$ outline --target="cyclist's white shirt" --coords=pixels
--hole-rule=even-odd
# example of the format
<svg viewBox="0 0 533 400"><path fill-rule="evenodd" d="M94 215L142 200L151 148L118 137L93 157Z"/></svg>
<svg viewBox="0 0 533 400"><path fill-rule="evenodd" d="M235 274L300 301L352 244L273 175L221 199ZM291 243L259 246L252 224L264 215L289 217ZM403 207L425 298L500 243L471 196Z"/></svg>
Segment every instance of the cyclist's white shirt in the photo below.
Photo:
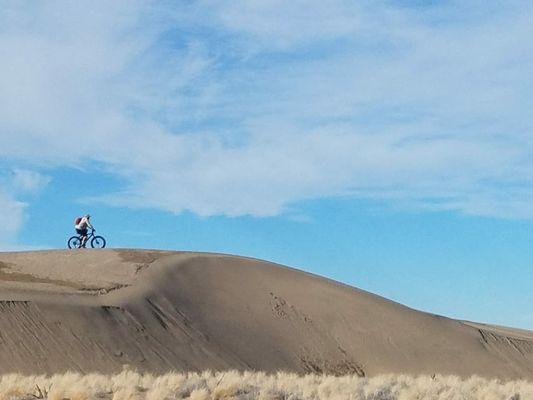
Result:
<svg viewBox="0 0 533 400"><path fill-rule="evenodd" d="M79 229L82 230L87 228L88 227L89 229L93 229L93 228L90 222L87 217L83 217L80 222L80 223L75 226L75 229Z"/></svg>

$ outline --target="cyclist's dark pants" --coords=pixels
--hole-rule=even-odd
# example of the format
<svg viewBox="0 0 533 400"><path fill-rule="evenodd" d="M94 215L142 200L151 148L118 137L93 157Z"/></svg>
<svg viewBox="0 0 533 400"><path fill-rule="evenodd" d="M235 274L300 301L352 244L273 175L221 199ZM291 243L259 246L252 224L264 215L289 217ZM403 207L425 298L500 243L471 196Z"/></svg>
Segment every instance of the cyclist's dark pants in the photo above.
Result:
<svg viewBox="0 0 533 400"><path fill-rule="evenodd" d="M88 230L86 229L76 229L76 233L81 236L87 236L88 232Z"/></svg>

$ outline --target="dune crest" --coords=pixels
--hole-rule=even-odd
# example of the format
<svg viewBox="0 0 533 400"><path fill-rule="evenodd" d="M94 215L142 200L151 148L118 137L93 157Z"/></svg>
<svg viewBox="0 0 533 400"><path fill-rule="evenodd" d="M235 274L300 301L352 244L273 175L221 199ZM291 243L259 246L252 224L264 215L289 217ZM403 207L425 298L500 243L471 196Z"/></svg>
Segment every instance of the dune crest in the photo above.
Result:
<svg viewBox="0 0 533 400"><path fill-rule="evenodd" d="M417 311L367 292L300 271L255 259L213 254L125 250L81 251L55 251L0 254L0 373L49 374L67 371L117 373L126 365L141 372L164 373L171 371L235 370L288 371L299 373L325 373L337 375L373 376L384 373L421 374L478 375L490 378L533 379L533 332L460 321Z"/></svg>

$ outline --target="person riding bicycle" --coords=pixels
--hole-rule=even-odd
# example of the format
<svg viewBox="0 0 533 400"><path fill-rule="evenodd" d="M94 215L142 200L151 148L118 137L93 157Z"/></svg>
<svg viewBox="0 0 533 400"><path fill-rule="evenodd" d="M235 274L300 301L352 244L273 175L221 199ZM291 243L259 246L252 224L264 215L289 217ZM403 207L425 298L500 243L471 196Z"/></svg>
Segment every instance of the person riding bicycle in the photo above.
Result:
<svg viewBox="0 0 533 400"><path fill-rule="evenodd" d="M75 226L76 233L81 236L82 239L80 243L80 248L85 248L88 237L88 228L92 230L94 230L94 228L90 222L91 215L87 214L85 216L75 221L78 222Z"/></svg>

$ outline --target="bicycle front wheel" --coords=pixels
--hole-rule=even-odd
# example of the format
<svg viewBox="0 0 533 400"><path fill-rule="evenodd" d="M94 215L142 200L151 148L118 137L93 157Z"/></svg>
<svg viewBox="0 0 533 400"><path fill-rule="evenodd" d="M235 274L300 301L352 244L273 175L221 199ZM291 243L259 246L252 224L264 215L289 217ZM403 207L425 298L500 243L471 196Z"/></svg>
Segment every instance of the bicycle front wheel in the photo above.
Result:
<svg viewBox="0 0 533 400"><path fill-rule="evenodd" d="M106 240L101 236L94 236L91 241L91 247L94 248L105 248L106 244Z"/></svg>
<svg viewBox="0 0 533 400"><path fill-rule="evenodd" d="M68 241L68 248L71 249L79 248L81 244L81 240L80 237L76 236L72 236Z"/></svg>

